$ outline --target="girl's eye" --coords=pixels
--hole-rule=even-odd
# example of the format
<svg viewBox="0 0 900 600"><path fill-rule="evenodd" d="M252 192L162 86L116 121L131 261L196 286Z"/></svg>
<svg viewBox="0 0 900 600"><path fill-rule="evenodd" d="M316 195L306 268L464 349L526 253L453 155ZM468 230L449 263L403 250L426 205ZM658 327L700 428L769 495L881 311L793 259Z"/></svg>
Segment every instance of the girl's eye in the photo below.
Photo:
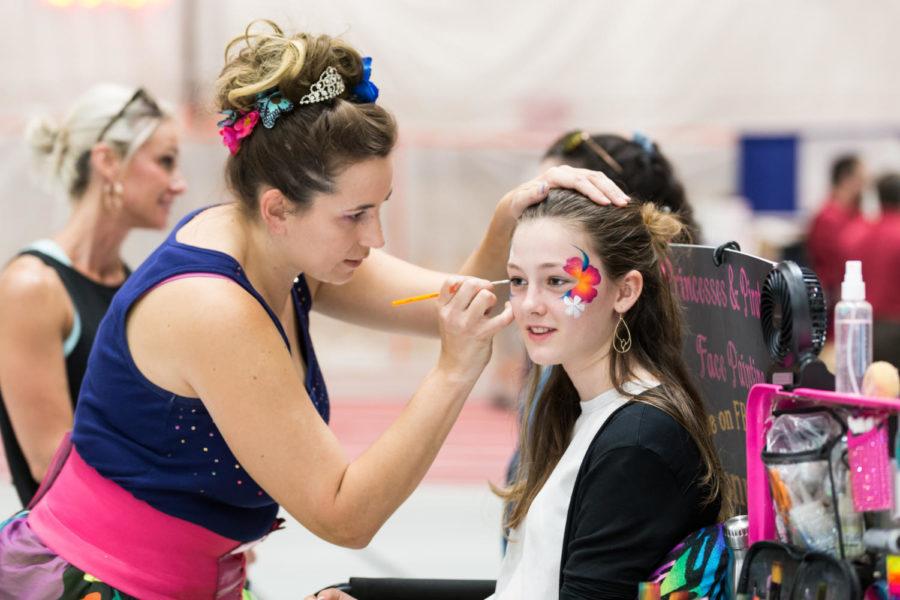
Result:
<svg viewBox="0 0 900 600"><path fill-rule="evenodd" d="M556 287L563 286L569 284L570 282L569 280L564 278L558 277L549 277L548 280L549 285Z"/></svg>
<svg viewBox="0 0 900 600"><path fill-rule="evenodd" d="M519 287L525 285L525 281L524 278L520 277L510 277L510 286L513 287Z"/></svg>
<svg viewBox="0 0 900 600"><path fill-rule="evenodd" d="M364 217L366 215L366 211L360 211L360 212L347 215L346 217L350 220L356 222L361 221Z"/></svg>
<svg viewBox="0 0 900 600"><path fill-rule="evenodd" d="M174 169L176 165L176 161L175 157L168 155L162 156L159 160L160 165L164 167L165 169L170 171Z"/></svg>

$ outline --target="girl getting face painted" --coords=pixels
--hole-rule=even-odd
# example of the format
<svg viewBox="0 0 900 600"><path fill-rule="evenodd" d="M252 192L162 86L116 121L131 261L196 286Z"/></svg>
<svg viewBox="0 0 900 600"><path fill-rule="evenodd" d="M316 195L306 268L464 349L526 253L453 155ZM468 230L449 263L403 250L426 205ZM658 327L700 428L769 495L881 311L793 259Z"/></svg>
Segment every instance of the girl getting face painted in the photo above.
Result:
<svg viewBox="0 0 900 600"><path fill-rule="evenodd" d="M661 265L668 255L668 243L681 233L683 226L675 217L652 204L630 203L627 207L596 207L577 192L552 190L545 201L527 209L520 219L512 239L508 266L513 314L531 360L538 366L532 372L520 428L521 468L509 487L497 493L512 505L506 525L513 529L522 525L534 501L563 457L580 414L579 403L588 403L612 390L629 398L624 386L638 382L654 382L658 385L630 401L649 405L670 417L697 448L698 511L730 505L719 460L712 443L706 411L681 355L684 327L680 308ZM538 385L543 370L545 383Z"/></svg>

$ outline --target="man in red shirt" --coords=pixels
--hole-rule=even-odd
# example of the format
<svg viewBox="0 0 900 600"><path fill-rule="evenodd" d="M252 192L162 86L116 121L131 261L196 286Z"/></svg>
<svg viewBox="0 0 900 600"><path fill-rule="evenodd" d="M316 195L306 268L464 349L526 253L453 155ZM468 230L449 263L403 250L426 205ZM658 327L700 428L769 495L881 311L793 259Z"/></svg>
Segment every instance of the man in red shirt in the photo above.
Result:
<svg viewBox="0 0 900 600"><path fill-rule="evenodd" d="M872 222L857 219L842 232L838 240L839 253L844 260L862 260L863 276L866 286L866 300L872 304L874 321L873 342L874 360L887 360L896 365L900 364L900 174L892 173L879 177L877 184L881 213L878 219Z"/></svg>
<svg viewBox="0 0 900 600"><path fill-rule="evenodd" d="M828 305L829 329L830 333L834 306L839 299L840 287L843 275L845 257L837 249L838 239L843 230L858 216L862 192L866 184L866 177L864 165L856 155L843 155L833 162L831 174L831 191L823 206L813 220L807 238L807 248L810 265L821 281Z"/></svg>

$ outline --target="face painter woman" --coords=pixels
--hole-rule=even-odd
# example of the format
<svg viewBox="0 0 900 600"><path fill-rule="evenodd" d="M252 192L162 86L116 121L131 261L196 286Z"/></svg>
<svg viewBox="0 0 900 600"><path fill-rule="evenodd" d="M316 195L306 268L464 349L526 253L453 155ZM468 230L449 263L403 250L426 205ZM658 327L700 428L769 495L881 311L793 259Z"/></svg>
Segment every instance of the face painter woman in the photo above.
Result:
<svg viewBox="0 0 900 600"><path fill-rule="evenodd" d="M396 140L396 122L377 102L371 62L344 41L323 35L286 34L273 22L255 22L229 44L217 88L222 140L230 151L225 173L233 199L188 215L119 290L100 328L81 390L70 443L62 446L33 507L0 526L0 590L37 597L80 598L95 592L102 598L241 598L246 548L279 527L275 516L280 506L322 539L351 548L363 548L423 478L490 355L492 334L512 321L512 308L488 315L496 300L489 280L503 278L514 224L526 207L543 199L551 188L575 188L599 204L626 204L627 197L602 174L566 167L555 168L502 197L481 243L454 277L422 269L384 253L380 213L392 190L391 152ZM440 357L395 422L357 459L349 460L328 426L329 398L309 333L308 314L311 309L367 327L440 336ZM438 299L392 308L390 300L439 289Z"/></svg>

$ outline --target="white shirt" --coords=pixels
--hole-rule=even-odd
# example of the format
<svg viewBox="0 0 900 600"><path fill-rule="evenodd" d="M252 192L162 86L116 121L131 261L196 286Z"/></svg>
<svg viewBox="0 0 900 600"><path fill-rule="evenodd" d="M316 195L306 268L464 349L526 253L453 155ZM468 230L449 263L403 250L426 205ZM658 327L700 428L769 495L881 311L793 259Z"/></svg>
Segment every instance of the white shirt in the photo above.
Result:
<svg viewBox="0 0 900 600"><path fill-rule="evenodd" d="M535 497L524 519L518 528L511 531L506 554L502 562L495 592L488 600L545 600L558 598L561 554L569 504L577 476L586 453L597 433L612 413L630 400L632 396L623 396L614 388L588 401L581 402L581 414L575 422L571 441L542 488ZM636 395L655 386L659 382L626 382L622 387L629 394Z"/></svg>

